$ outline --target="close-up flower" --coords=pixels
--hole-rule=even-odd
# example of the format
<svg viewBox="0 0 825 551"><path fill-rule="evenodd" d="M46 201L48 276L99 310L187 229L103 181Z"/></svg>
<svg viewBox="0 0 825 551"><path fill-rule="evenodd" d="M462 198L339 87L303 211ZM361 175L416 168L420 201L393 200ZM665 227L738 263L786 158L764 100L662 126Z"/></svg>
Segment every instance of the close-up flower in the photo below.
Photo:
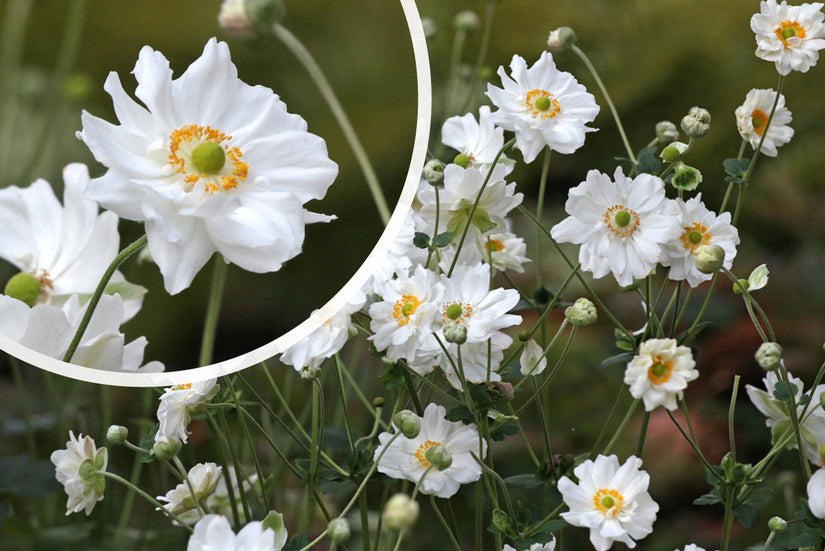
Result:
<svg viewBox="0 0 825 551"><path fill-rule="evenodd" d="M643 461L633 455L621 465L615 455L608 456L598 455L594 461L588 459L574 469L574 474L578 480L578 485L564 475L558 482L558 488L569 511L560 514L569 524L590 529L590 540L596 551L607 551L616 542L624 543L628 548L634 548L637 540L644 538L652 532L659 508L647 491L650 478L647 472L640 469Z"/></svg>
<svg viewBox="0 0 825 551"><path fill-rule="evenodd" d="M695 362L688 346L678 345L676 339L666 339L648 339L639 345L639 352L627 365L624 376L624 381L629 387L630 393L634 398L643 400L646 411L651 411L657 407L662 406L671 411L676 409L678 400L682 399L684 390L688 383L698 378L699 373L695 368Z"/></svg>
<svg viewBox="0 0 825 551"><path fill-rule="evenodd" d="M119 126L82 112L83 130L77 134L108 171L90 182L86 195L123 218L144 222L149 252L162 273L166 290L173 295L187 288L203 265L216 251L227 261L254 273L274 272L302 250L305 224L332 219L304 209L305 202L323 197L337 174L337 165L328 158L325 140L306 131L306 123L300 116L288 113L285 104L269 88L248 85L239 80L226 43L208 40L202 55L178 78L173 80L167 58L146 45L140 52L134 72L138 84L134 94L144 105L138 104L126 94L116 73L110 73L103 88L112 96Z"/></svg>
<svg viewBox="0 0 825 551"><path fill-rule="evenodd" d="M477 164L492 164L497 154L504 144L503 129L495 126L491 119L491 112L489 106L480 106L478 121L472 113L468 113L462 116L454 116L447 119L442 126L442 143L458 151L460 155L464 155L466 159L459 159L465 167Z"/></svg>
<svg viewBox="0 0 825 551"><path fill-rule="evenodd" d="M98 449L92 437L80 435L76 436L70 430L69 439L66 443L66 449L53 451L50 457L51 461L55 466L55 475L57 479L63 486L68 498L66 505L66 514L84 511L86 515L90 515L96 503L104 499L105 479L103 474L106 470L108 459L106 447Z"/></svg>
<svg viewBox="0 0 825 551"><path fill-rule="evenodd" d="M425 408L421 422L421 430L416 437L410 438L400 435L390 443L393 435L387 432L379 434L380 445L375 450L374 459L378 461L378 471L396 479L405 479L417 484L426 471L427 473L418 488L421 493L446 498L453 496L458 490L460 485L476 481L481 477L481 469L472 456L471 452L484 459L487 449L487 442L479 439L476 426L445 420L446 409L442 406L431 403ZM431 465L428 454L435 448L445 451L452 457L452 463L444 469L432 468L427 472Z"/></svg>
<svg viewBox="0 0 825 551"><path fill-rule="evenodd" d="M525 59L515 54L510 63L510 73L509 77L503 67L499 67L498 74L502 82L502 89L488 83L487 95L498 110L492 114L492 120L506 130L515 131L516 143L522 154L526 163L532 162L545 146L559 153L571 154L585 143L585 133L597 130L586 125L594 120L600 109L592 95L571 74L557 69L551 53L545 51L534 65L528 68Z"/></svg>
<svg viewBox="0 0 825 551"><path fill-rule="evenodd" d="M750 21L750 26L755 35L757 46L755 55L764 60L774 62L778 73L783 76L789 74L792 70L806 72L817 63L820 49L825 48L825 15L822 11L823 3L806 3L797 6L789 4L784 0L779 4L774 0L763 0L760 4L760 13L754 14Z"/></svg>
<svg viewBox="0 0 825 551"><path fill-rule="evenodd" d="M164 502L163 509L175 515L179 515L192 511L216 489L218 483L222 476L222 467L211 462L209 463L199 463L192 467L187 474L185 480L162 496L157 496L158 501Z"/></svg>
<svg viewBox="0 0 825 551"><path fill-rule="evenodd" d="M763 379L766 391L751 385L746 385L747 394L753 404L766 418L766 426L771 429L771 443L775 444L794 432L793 426L788 411L787 402L775 396L777 386L780 381L776 371L768 371ZM809 461L817 465L821 463L819 452L820 446L825 445L825 411L819 407L808 407L804 417L800 416L806 408L801 404L796 407L796 412L799 423L799 430L804 452ZM805 392L802 381L788 373L790 387L795 393L795 401ZM819 404L821 395L825 390L825 384L820 384L812 391L811 404ZM796 438L789 440L787 445L791 448L797 448Z"/></svg>
<svg viewBox="0 0 825 551"><path fill-rule="evenodd" d="M644 278L651 273L662 257L664 246L683 232L679 224L679 210L675 201L666 198L663 180L648 174L641 174L632 179L625 176L621 167L617 167L612 181L608 175L592 170L588 172L585 180L570 190L564 209L570 215L551 229L551 235L556 241L581 245L579 252L579 261L583 270L591 272L594 278L601 278L611 271L620 286L628 286L636 279Z"/></svg>
<svg viewBox="0 0 825 551"><path fill-rule="evenodd" d="M744 103L735 110L735 114L738 130L743 139L749 143L754 150L762 143L760 152L768 156L775 157L777 153L777 148L789 142L793 136L794 131L789 125L792 120L792 115L785 105L785 96L780 94L777 102L776 91L770 89L752 89L747 94ZM768 127L768 120L775 101L776 107Z"/></svg>
<svg viewBox="0 0 825 551"><path fill-rule="evenodd" d="M285 543L287 535L285 529L280 535L276 535L271 528L264 528L261 521L253 521L248 523L236 534L233 530L228 519L224 516L215 514L209 514L200 519L195 526L187 544L186 551L280 551Z"/></svg>
<svg viewBox="0 0 825 551"><path fill-rule="evenodd" d="M159 422L159 428L155 437L156 441L167 436L186 443L188 439L188 426L192 412L210 400L217 392L219 388L216 384L215 378L192 383L186 383L167 388L160 398L160 404L158 408L157 415Z"/></svg>
<svg viewBox="0 0 825 551"><path fill-rule="evenodd" d="M725 251L723 267L730 269L737 252L736 248L740 241L738 231L731 223L731 215L728 211L718 215L708 209L701 199L701 193L686 201L678 198L674 199L679 207L679 219L682 230L679 236L664 244L661 265L669 267L668 278L679 281L686 280L691 287L695 287L703 282L711 279L714 275L698 270L693 252L702 245L718 245Z"/></svg>

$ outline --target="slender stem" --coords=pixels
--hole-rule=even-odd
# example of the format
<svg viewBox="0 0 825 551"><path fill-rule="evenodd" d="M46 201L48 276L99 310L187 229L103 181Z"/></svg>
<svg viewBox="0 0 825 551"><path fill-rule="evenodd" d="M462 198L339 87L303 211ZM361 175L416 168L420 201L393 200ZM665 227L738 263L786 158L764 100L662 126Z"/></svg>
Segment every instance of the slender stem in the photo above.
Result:
<svg viewBox="0 0 825 551"><path fill-rule="evenodd" d="M645 411L643 416L638 439L637 446L635 456L641 458L646 436L650 415L650 411Z"/></svg>
<svg viewBox="0 0 825 551"><path fill-rule="evenodd" d="M386 226L390 218L390 211L374 169L366 153L332 87L318 64L300 40L281 24L276 22L271 29L273 33L295 56L305 68L332 112L342 131L348 144L352 150L363 173L374 202L382 221Z"/></svg>
<svg viewBox="0 0 825 551"><path fill-rule="evenodd" d="M628 140L619 116L608 92L592 63L583 51L577 45L572 45L572 50L583 62L595 80L602 93L615 121L623 143L630 159L635 167L637 160L631 147Z"/></svg>
<svg viewBox="0 0 825 551"><path fill-rule="evenodd" d="M733 522L732 508L735 488L732 486L728 488L725 503L725 510L723 522L723 529L722 540L720 546L720 551L727 551L731 534L731 530Z"/></svg>
<svg viewBox="0 0 825 551"><path fill-rule="evenodd" d="M735 463L736 457L736 447L734 435L734 418L736 398L738 393L738 389L740 376L736 375L734 379L729 408L728 417L728 433L731 452L731 458Z"/></svg>
<svg viewBox="0 0 825 551"><path fill-rule="evenodd" d="M172 513L162 504L150 495L129 481L113 473L105 471L102 474L106 477L119 482L151 503L156 509L161 511L174 520L191 533L195 530L194 529L181 520L178 516Z"/></svg>
<svg viewBox="0 0 825 551"><path fill-rule="evenodd" d="M622 433L632 416L641 399L634 399L629 408L625 416L616 431L613 437L602 452L602 455L607 455L619 439Z"/></svg>
<svg viewBox="0 0 825 551"><path fill-rule="evenodd" d="M447 533L452 544L457 551L461 551L461 547L451 529L449 525L436 504L434 495L431 495L430 498L432 508L436 515L439 520Z"/></svg>
<svg viewBox="0 0 825 551"><path fill-rule="evenodd" d="M544 203L545 192L552 150L548 146L545 151L539 184L539 188L536 209L536 220L540 225ZM536 284L537 289L542 283L541 254L541 229L537 227L536 232L536 250L535 252Z"/></svg>
<svg viewBox="0 0 825 551"><path fill-rule="evenodd" d="M251 433L243 415L239 413L238 418L245 439L254 463L258 479L262 481L266 478L261 462L258 456L256 442L252 437ZM235 392L232 378L227 377L226 380L233 398L233 403L236 411L240 411L239 392ZM269 511L269 506L266 492L261 491L261 501L265 510ZM240 473L236 471L236 476L240 493L245 494L243 487L243 480L241 480ZM230 496L232 495L230 481L227 479L227 486Z"/></svg>
<svg viewBox="0 0 825 551"><path fill-rule="evenodd" d="M227 264L220 253L214 255L213 264L213 271L207 310L204 322L199 360L199 366L205 366L212 363L217 326L222 297L226 279L227 269Z"/></svg>
<svg viewBox="0 0 825 551"><path fill-rule="evenodd" d="M322 447L323 439L324 418L323 409L323 400L320 383L315 378L312 388L312 412L311 439L312 447L310 457L310 464L308 478L307 510L305 515L303 533L308 532L311 525L314 510L312 498L312 491L316 484L319 460L318 456Z"/></svg>
<svg viewBox="0 0 825 551"><path fill-rule="evenodd" d="M121 251L110 264L107 268L97 286L87 305L86 310L75 334L63 358L63 362L70 362L90 321L96 307L110 279L119 266L130 256L139 250L147 243L146 234L138 239Z"/></svg>
<svg viewBox="0 0 825 551"><path fill-rule="evenodd" d="M336 369L337 381L339 386L340 396L348 441L351 451L355 450L352 428L347 410L346 397L346 392L343 379L342 371L346 371L346 368L342 363L337 353L334 358Z"/></svg>

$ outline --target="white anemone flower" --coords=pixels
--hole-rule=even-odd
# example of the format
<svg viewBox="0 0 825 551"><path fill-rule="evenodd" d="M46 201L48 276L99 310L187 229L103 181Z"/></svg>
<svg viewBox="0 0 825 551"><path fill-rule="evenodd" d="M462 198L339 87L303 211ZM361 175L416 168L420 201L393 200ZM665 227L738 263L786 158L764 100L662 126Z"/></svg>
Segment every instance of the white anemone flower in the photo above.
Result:
<svg viewBox="0 0 825 551"><path fill-rule="evenodd" d="M159 429L156 434L155 441L168 437L176 439L185 444L189 438L187 429L192 412L210 400L218 392L219 388L216 384L216 378L203 381L182 384L167 388L161 397L157 413L159 421Z"/></svg>
<svg viewBox="0 0 825 551"><path fill-rule="evenodd" d="M554 537L550 541L544 544L538 543L532 544L526 551L554 551L556 546L556 541ZM502 551L517 551L516 549L508 544L505 544L502 549Z"/></svg>
<svg viewBox="0 0 825 551"><path fill-rule="evenodd" d="M535 376L541 374L546 369L547 363L543 348L533 339L529 339L525 344L519 359L520 367L520 373L524 376Z"/></svg>
<svg viewBox="0 0 825 551"><path fill-rule="evenodd" d="M226 477L223 472L217 479L217 483L213 491L206 496L205 501L208 510L213 513L230 517L233 515L232 502L229 489L226 483ZM246 494L251 490L258 478L256 473L245 477L242 484L239 483L237 471L233 466L226 467L231 483L231 491L236 499L240 499L240 493ZM178 515L179 520L187 524L195 524L203 515L199 509L192 509ZM245 512L242 509L238 511L239 518L242 522L246 520Z"/></svg>
<svg viewBox="0 0 825 551"><path fill-rule="evenodd" d="M606 551L616 542L622 542L630 548L636 547L636 541L650 535L659 507L648 494L649 474L640 469L643 460L632 455L622 466L615 455L608 456L598 455L595 461L587 460L573 470L579 481L577 485L564 475L558 482L558 489L570 511L560 514L570 525L590 528L590 540L596 551Z"/></svg>
<svg viewBox="0 0 825 551"><path fill-rule="evenodd" d="M526 244L524 239L509 231L502 231L480 236L476 240L483 262L490 263L496 269L503 272L509 270L520 273L524 273L523 264L531 261L526 255Z"/></svg>
<svg viewBox="0 0 825 551"><path fill-rule="evenodd" d="M676 339L648 339L640 345L638 354L628 363L624 376L624 383L629 385L630 393L634 398L643 400L646 411L651 411L660 405L671 411L676 409L678 400L682 399L684 390L688 383L698 378L699 373L695 368L695 362L688 346L677 345Z"/></svg>
<svg viewBox="0 0 825 551"><path fill-rule="evenodd" d="M173 514L178 515L192 511L216 489L218 483L222 476L222 467L212 462L207 463L198 463L189 470L186 476L187 480L183 481L164 495L155 497L158 501L164 502L163 509Z"/></svg>
<svg viewBox="0 0 825 551"><path fill-rule="evenodd" d="M686 280L691 287L695 287L701 283L710 280L714 275L701 272L696 266L694 252L701 245L719 245L725 252L723 267L730 269L737 252L737 246L740 241L737 228L731 224L731 216L728 211L718 215L708 209L701 200L701 193L696 196L686 201L675 199L680 211L679 218L682 231L678 237L665 244L663 248L664 255L661 261L662 265L670 267L669 278L676 281Z"/></svg>
<svg viewBox="0 0 825 551"><path fill-rule="evenodd" d="M225 516L213 514L205 516L196 524L187 544L186 551L280 551L286 542L287 534L285 528L277 534L270 528L264 528L262 522L258 521L249 522L235 535L229 521Z"/></svg>
<svg viewBox="0 0 825 551"><path fill-rule="evenodd" d="M788 126L792 119L792 113L786 108L784 95L780 94L775 110L766 134L765 132L771 110L776 99L776 92L771 89L752 89L747 94L744 103L735 110L736 121L740 135L756 150L764 134L764 141L760 150L763 154L773 157L777 156L777 147L788 143L794 135L794 130Z"/></svg>
<svg viewBox="0 0 825 551"><path fill-rule="evenodd" d="M65 450L57 450L52 452L50 459L55 466L56 470L55 474L57 479L63 486L68 498L66 507L67 515L75 512L84 511L86 515L90 515L96 503L103 499L105 487L105 478L103 474L106 470L108 460L106 447L98 449L92 437L80 435L76 437L70 430Z"/></svg>
<svg viewBox="0 0 825 551"><path fill-rule="evenodd" d="M103 87L112 97L119 126L82 112L83 130L77 134L109 171L90 182L86 195L124 218L145 222L149 252L162 273L166 290L172 295L186 289L213 253L246 270L258 273L274 272L302 250L305 224L332 219L303 209L305 202L323 197L337 174L337 165L328 158L324 140L306 131L306 123L300 116L288 113L285 105L269 88L248 85L239 80L226 43L208 40L202 55L178 78L173 80L168 60L160 53L144 46L133 72L138 83L135 94L145 107L127 96L116 73L110 73Z"/></svg>
<svg viewBox="0 0 825 551"><path fill-rule="evenodd" d="M808 505L812 513L816 518L825 519L825 467L817 470L810 478L806 486L806 490L808 501Z"/></svg>
<svg viewBox="0 0 825 551"><path fill-rule="evenodd" d="M661 259L664 245L682 234L678 216L679 210L675 201L666 198L664 184L660 178L647 174L641 174L630 180L618 166L614 174L614 183L608 175L592 170L587 173L586 180L570 190L564 209L570 216L551 228L551 235L556 241L581 245L578 258L583 270L591 272L594 278L601 278L611 271L619 285L626 286L650 274Z"/></svg>
<svg viewBox="0 0 825 551"><path fill-rule="evenodd" d="M765 0L760 3L760 12L752 16L750 23L751 29L755 34L757 46L755 55L764 60L774 62L779 75L788 75L792 70L804 72L817 63L820 49L825 48L825 16L822 12L823 3L807 3L797 6L789 5L783 0L780 5L774 0Z"/></svg>
<svg viewBox="0 0 825 551"><path fill-rule="evenodd" d="M415 438L408 438L401 434L390 444L393 435L387 432L379 434L380 445L375 449L374 460L378 461L378 471L398 480L405 479L417 483L431 465L426 454L432 448L441 447L452 457L452 463L442 470L431 468L419 487L420 493L445 498L453 497L461 485L476 481L481 477L482 471L470 453L472 452L482 459L486 456L487 442L483 440L479 441L479 435L475 425L465 425L460 422L452 422L445 419L446 409L431 402L425 409L421 422L420 432Z"/></svg>
<svg viewBox="0 0 825 551"><path fill-rule="evenodd" d="M528 68L524 59L517 55L512 58L510 65L512 78L507 75L503 67L498 68L503 88L488 84L487 95L498 110L492 116L493 121L506 130L515 131L516 143L527 163L532 162L544 147L548 146L554 151L564 154L572 153L584 144L585 134L596 130L585 125L594 120L600 109L592 95L569 73L558 70L550 53L545 51L534 65Z"/></svg>
<svg viewBox="0 0 825 551"><path fill-rule="evenodd" d="M763 379L766 391L751 385L746 385L746 391L752 403L766 418L766 424L771 430L772 444L775 444L793 432L786 401L775 398L776 387L779 381L776 371L769 371ZM799 422L799 430L804 452L809 461L817 465L821 464L819 453L820 446L825 445L825 411L815 405L820 403L820 396L825 390L825 384L820 384L813 391L810 403L804 418L800 417L805 406L798 405L796 411ZM804 391L803 382L789 373L789 383L796 391L795 397L797 401ZM798 448L795 437L788 444L788 448Z"/></svg>
<svg viewBox="0 0 825 551"><path fill-rule="evenodd" d="M491 112L489 106L480 106L478 121L471 112L462 116L454 116L447 119L442 126L442 142L467 157L468 167L477 164L492 164L497 154L502 148L504 144L503 129L495 126L491 118Z"/></svg>

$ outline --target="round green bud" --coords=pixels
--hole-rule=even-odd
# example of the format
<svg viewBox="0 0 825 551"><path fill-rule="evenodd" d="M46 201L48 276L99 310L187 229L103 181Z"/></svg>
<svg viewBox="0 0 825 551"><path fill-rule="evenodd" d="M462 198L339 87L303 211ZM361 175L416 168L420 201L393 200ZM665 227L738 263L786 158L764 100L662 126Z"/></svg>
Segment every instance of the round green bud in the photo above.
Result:
<svg viewBox="0 0 825 551"><path fill-rule="evenodd" d="M425 451L424 456L426 460L435 467L438 471L442 471L448 468L452 465L453 460L451 455L443 445L438 444L432 446Z"/></svg>
<svg viewBox="0 0 825 551"><path fill-rule="evenodd" d="M457 344L465 344L467 337L467 328L464 324L458 323L447 323L443 328L443 333L446 341Z"/></svg>
<svg viewBox="0 0 825 551"><path fill-rule="evenodd" d="M676 190L691 191L696 189L703 179L701 172L697 169L688 165L681 161L677 161L674 166L675 170L670 182Z"/></svg>
<svg viewBox="0 0 825 551"><path fill-rule="evenodd" d="M660 145L668 144L677 140L679 136L679 132L675 124L670 121L661 121L655 125L655 129L657 141Z"/></svg>
<svg viewBox="0 0 825 551"><path fill-rule="evenodd" d="M615 505L615 501L611 496L607 495L604 495L601 500L601 504L605 509L609 509L613 507Z"/></svg>
<svg viewBox="0 0 825 551"><path fill-rule="evenodd" d="M463 153L459 153L461 154L456 155L453 161L453 163L463 168L467 168L471 162L471 158L467 155Z"/></svg>
<svg viewBox="0 0 825 551"><path fill-rule="evenodd" d="M593 324L597 321L598 317L596 308L592 301L583 297L576 300L573 305L567 308L564 313L565 317L570 323L576 327L585 327Z"/></svg>
<svg viewBox="0 0 825 551"><path fill-rule="evenodd" d="M373 407L378 408L383 408L385 404L385 399L382 397L377 397L375 398L374 398L372 403Z"/></svg>
<svg viewBox="0 0 825 551"><path fill-rule="evenodd" d="M461 305L456 303L451 303L446 309L445 313L448 318L452 320L455 320L461 316L463 312L463 309Z"/></svg>
<svg viewBox="0 0 825 551"><path fill-rule="evenodd" d="M701 272L707 274L711 274L722 268L725 257L725 251L718 245L711 244L707 245L701 245L693 251L694 261L697 269Z"/></svg>
<svg viewBox="0 0 825 551"><path fill-rule="evenodd" d="M408 528L414 525L419 515L419 504L404 493L396 493L388 500L382 513L383 520L390 528L397 529L403 529Z"/></svg>
<svg viewBox="0 0 825 551"><path fill-rule="evenodd" d="M689 112L681 121L681 129L689 138L698 139L704 137L709 133L711 117L708 111L699 107L692 107Z"/></svg>
<svg viewBox="0 0 825 551"><path fill-rule="evenodd" d="M749 282L745 279L738 279L736 284L733 284L733 290L735 294L740 295L743 293L742 288L747 291L749 288Z"/></svg>
<svg viewBox="0 0 825 551"><path fill-rule="evenodd" d="M224 167L226 155L223 147L216 143L207 141L199 144L191 151L191 162L200 173L205 174L216 174Z"/></svg>
<svg viewBox="0 0 825 551"><path fill-rule="evenodd" d="M107 429L106 438L109 443L113 445L118 445L123 444L126 440L128 436L128 431L127 427L118 425L112 425Z"/></svg>
<svg viewBox="0 0 825 551"><path fill-rule="evenodd" d="M681 157L688 149L688 145L682 142L674 141L664 148L660 154L660 158L666 162L672 163L678 161Z"/></svg>
<svg viewBox="0 0 825 551"><path fill-rule="evenodd" d="M577 43L577 37L574 31L569 27L563 26L551 31L548 36L547 45L550 50L557 51L564 51L570 48Z"/></svg>
<svg viewBox="0 0 825 551"><path fill-rule="evenodd" d="M351 532L348 522L342 518L335 518L328 523L327 532L330 538L337 543L343 543L349 540Z"/></svg>
<svg viewBox="0 0 825 551"><path fill-rule="evenodd" d="M621 210L615 214L614 220L616 224L620 227L625 227L631 222L631 215L627 211Z"/></svg>
<svg viewBox="0 0 825 551"><path fill-rule="evenodd" d="M781 533L787 531L788 523L784 519L778 516L773 516L768 522L768 526L771 531L777 533Z"/></svg>
<svg viewBox="0 0 825 551"><path fill-rule="evenodd" d="M5 287L4 294L10 297L22 301L30 307L35 305L40 295L41 288L39 279L32 274L21 272L10 278Z"/></svg>
<svg viewBox="0 0 825 551"><path fill-rule="evenodd" d="M550 100L547 96L540 96L535 100L534 105L535 109L543 112L549 110L552 104Z"/></svg>
<svg viewBox="0 0 825 551"><path fill-rule="evenodd" d="M423 166L422 177L431 185L436 186L442 184L444 179L443 171L446 165L441 161L437 159L432 159Z"/></svg>
<svg viewBox="0 0 825 551"><path fill-rule="evenodd" d="M527 342L531 337L531 332L527 330L519 332L518 337L519 341L523 342Z"/></svg>
<svg viewBox="0 0 825 551"><path fill-rule="evenodd" d="M780 367L782 359L782 348L778 343L772 342L765 343L762 343L755 354L755 358L760 367L767 371L772 371Z"/></svg>
<svg viewBox="0 0 825 551"><path fill-rule="evenodd" d="M182 443L180 440L172 438L168 436L165 436L155 442L151 450L153 455L158 458L164 460L174 458L182 447Z"/></svg>
<svg viewBox="0 0 825 551"><path fill-rule="evenodd" d="M406 437L411 439L417 437L420 432L421 426L421 418L410 410L401 410L392 417L392 421L402 434Z"/></svg>
<svg viewBox="0 0 825 551"><path fill-rule="evenodd" d="M469 33L475 32L480 26L481 22L479 17L475 12L468 10L457 13L454 19L454 24L457 30Z"/></svg>

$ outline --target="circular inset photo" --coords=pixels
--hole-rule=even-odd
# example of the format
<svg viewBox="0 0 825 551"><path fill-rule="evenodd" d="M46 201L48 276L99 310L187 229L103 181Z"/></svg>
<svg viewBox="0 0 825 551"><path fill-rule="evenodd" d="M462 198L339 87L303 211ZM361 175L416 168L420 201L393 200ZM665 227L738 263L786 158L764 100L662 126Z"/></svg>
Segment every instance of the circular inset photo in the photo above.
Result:
<svg viewBox="0 0 825 551"><path fill-rule="evenodd" d="M286 7L280 2L230 2L189 6L145 2L139 6L75 3L37 5L6 12L7 27L17 18L16 32L7 38L6 74L16 75L0 88L7 114L0 129L0 283L0 347L27 363L84 381L130 386L155 386L231 373L283 352L283 361L299 370L313 369L307 352L291 347L337 315L349 316L364 306L363 287L408 210L423 166L429 127L429 71L423 29L413 2L383 3L368 7L307 1ZM334 343L310 355L323 358L334 354Z"/></svg>

